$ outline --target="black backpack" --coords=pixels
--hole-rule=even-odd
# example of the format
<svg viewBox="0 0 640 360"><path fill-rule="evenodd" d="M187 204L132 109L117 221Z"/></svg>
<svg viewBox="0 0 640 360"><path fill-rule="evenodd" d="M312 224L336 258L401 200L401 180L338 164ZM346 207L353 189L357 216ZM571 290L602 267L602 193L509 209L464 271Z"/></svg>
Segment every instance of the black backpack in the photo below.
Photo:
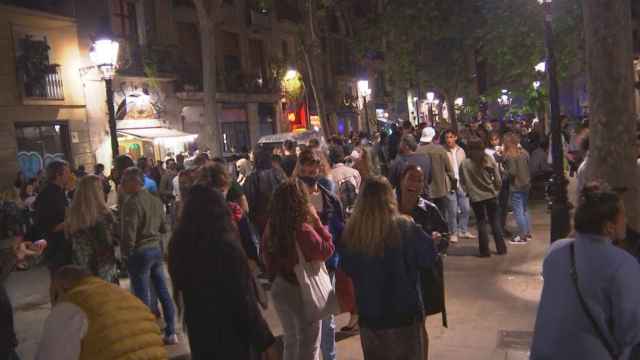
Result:
<svg viewBox="0 0 640 360"><path fill-rule="evenodd" d="M357 197L357 189L355 185L350 181L350 177L341 181L338 185L338 197L343 207L344 212L347 217L351 214L355 205Z"/></svg>

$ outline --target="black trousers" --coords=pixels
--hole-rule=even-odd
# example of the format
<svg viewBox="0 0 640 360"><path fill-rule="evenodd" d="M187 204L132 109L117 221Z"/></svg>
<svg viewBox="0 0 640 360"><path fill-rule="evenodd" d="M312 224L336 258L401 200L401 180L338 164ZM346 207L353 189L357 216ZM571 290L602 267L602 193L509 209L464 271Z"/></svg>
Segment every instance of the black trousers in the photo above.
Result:
<svg viewBox="0 0 640 360"><path fill-rule="evenodd" d="M448 210L448 200L447 196L443 196L445 197L437 198L432 198L431 200L436 206L440 212L442 214L446 214ZM452 231L451 228L450 231Z"/></svg>
<svg viewBox="0 0 640 360"><path fill-rule="evenodd" d="M506 228L506 224L509 205L510 191L510 185L508 179L504 179L502 185L500 192L498 196L499 210L500 222L503 233Z"/></svg>
<svg viewBox="0 0 640 360"><path fill-rule="evenodd" d="M507 253L506 245L503 237L502 228L500 222L498 203L496 198L493 198L482 201L470 203L476 217L479 241L479 250L481 255L490 255L489 244L489 228L490 226L496 246L496 249L499 254Z"/></svg>

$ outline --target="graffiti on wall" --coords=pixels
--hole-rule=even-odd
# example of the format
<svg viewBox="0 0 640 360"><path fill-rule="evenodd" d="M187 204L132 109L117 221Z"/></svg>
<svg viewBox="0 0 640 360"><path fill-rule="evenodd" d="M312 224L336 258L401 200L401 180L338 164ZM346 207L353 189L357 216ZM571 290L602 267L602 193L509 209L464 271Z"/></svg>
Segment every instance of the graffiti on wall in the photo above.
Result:
<svg viewBox="0 0 640 360"><path fill-rule="evenodd" d="M22 151L17 153L17 159L20 170L24 176L28 179L36 177L39 171L45 168L51 162L55 160L64 160L65 158L64 153L52 153L54 154L46 153L44 155L44 159L40 152L26 151Z"/></svg>

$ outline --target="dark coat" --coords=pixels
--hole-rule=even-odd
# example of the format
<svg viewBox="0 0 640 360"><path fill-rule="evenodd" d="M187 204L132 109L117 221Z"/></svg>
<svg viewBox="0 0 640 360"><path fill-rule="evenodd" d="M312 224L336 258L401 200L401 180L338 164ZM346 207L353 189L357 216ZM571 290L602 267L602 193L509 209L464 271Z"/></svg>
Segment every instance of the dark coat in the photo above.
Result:
<svg viewBox="0 0 640 360"><path fill-rule="evenodd" d="M326 187L319 184L319 187L323 196L323 210L319 215L323 225L327 226L334 242L334 247L336 244L336 240L341 238L345 225L345 218L342 205L337 197ZM333 270L337 269L340 258L338 252L334 251L333 255L325 262L328 269Z"/></svg>
<svg viewBox="0 0 640 360"><path fill-rule="evenodd" d="M218 254L216 267L219 271L212 271L202 277L201 283L189 288L183 289L184 317L191 349L191 359L198 360L233 359L242 360L260 359L260 354L276 342L258 306L251 273L247 263L247 259L238 245L229 241L221 241L210 249Z"/></svg>
<svg viewBox="0 0 640 360"><path fill-rule="evenodd" d="M13 313L13 309L8 295L5 288L5 283L7 278L14 267L16 262L15 256L11 248L7 249L0 249L0 354L8 354L12 352L17 345L17 340L14 328Z"/></svg>

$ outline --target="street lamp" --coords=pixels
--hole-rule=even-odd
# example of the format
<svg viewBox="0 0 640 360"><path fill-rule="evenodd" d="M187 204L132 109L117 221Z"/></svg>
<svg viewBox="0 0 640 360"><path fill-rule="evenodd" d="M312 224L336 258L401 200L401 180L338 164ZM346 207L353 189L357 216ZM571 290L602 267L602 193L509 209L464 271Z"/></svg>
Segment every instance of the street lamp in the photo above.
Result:
<svg viewBox="0 0 640 360"><path fill-rule="evenodd" d="M546 71L548 78L549 95L551 112L552 144L552 164L554 173L551 186L552 215L551 216L551 242L566 237L570 231L570 222L567 191L567 181L564 173L563 142L561 130L559 98L559 92L556 74L556 64L553 41L552 14L552 0L538 0L539 3L544 6L544 22L546 54L547 54L546 62L541 63L536 66L536 70L542 72Z"/></svg>
<svg viewBox="0 0 640 360"><path fill-rule="evenodd" d="M426 96L427 100L428 110L428 115L427 113L428 121L430 126L433 126L434 121L433 120L433 106L435 98L435 93L433 92L427 92Z"/></svg>
<svg viewBox="0 0 640 360"><path fill-rule="evenodd" d="M117 69L117 63L119 48L119 43L107 36L104 36L99 38L91 45L90 58L94 64L100 71L105 82L106 92L106 98L109 120L109 124L112 152L113 160L119 155L119 148L117 136L117 131L115 115L113 86L112 84L113 78Z"/></svg>
<svg viewBox="0 0 640 360"><path fill-rule="evenodd" d="M546 62L543 61L543 62L538 63L534 68L534 69L536 72L540 72L542 73L546 72Z"/></svg>
<svg viewBox="0 0 640 360"><path fill-rule="evenodd" d="M298 71L294 69L289 69L286 73L284 77L284 80L287 81L292 80L298 77Z"/></svg>
<svg viewBox="0 0 640 360"><path fill-rule="evenodd" d="M370 137L371 132L368 113L367 98L371 93L371 91L369 88L369 84L368 80L361 80L357 82L358 94L363 98L364 118L367 132Z"/></svg>

